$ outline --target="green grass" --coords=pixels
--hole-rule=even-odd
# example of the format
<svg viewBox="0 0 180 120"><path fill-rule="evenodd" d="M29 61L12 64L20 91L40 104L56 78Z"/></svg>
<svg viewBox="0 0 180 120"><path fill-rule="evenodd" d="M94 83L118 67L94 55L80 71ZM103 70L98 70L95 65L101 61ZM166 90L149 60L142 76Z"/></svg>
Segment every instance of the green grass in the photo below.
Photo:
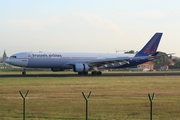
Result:
<svg viewBox="0 0 180 120"><path fill-rule="evenodd" d="M144 120L149 119L149 103L148 93L152 94L154 91L155 95L153 105L153 120L180 120L180 77L178 76L171 77L172 76L152 77L73 77L51 78L0 78L0 120L22 120L22 98L19 93L20 89L24 95L28 89L30 91L26 99L26 118L29 120L85 120L85 100L81 93L84 92L86 96L92 91L91 95L89 99L89 120Z"/></svg>

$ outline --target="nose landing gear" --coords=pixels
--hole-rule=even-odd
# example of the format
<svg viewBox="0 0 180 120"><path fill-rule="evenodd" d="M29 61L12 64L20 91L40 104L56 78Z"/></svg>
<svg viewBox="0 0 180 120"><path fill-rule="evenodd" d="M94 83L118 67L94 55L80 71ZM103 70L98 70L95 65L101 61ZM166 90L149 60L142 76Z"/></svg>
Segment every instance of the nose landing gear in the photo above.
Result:
<svg viewBox="0 0 180 120"><path fill-rule="evenodd" d="M26 75L26 73L25 68L22 68L22 75Z"/></svg>

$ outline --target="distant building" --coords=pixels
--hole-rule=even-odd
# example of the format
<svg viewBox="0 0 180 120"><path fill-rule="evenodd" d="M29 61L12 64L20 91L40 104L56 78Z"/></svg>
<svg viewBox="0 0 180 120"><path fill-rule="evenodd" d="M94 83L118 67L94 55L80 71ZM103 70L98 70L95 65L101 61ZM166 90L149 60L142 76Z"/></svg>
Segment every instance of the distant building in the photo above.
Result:
<svg viewBox="0 0 180 120"><path fill-rule="evenodd" d="M141 70L146 71L154 70L154 63L152 61L148 61L148 62L141 64L137 65L138 70L139 69L143 69Z"/></svg>
<svg viewBox="0 0 180 120"><path fill-rule="evenodd" d="M4 49L3 58L2 56L2 61L4 64L7 58L8 58L6 53Z"/></svg>
<svg viewBox="0 0 180 120"><path fill-rule="evenodd" d="M10 67L12 66L6 63L6 59L8 58L6 52L5 51L5 49L2 57L0 57L0 68L3 69L1 68L5 69L6 67Z"/></svg>
<svg viewBox="0 0 180 120"><path fill-rule="evenodd" d="M158 69L164 71L169 69L169 66L173 66L174 64L173 60L172 59L168 59L166 62L158 64L155 64L154 69Z"/></svg>
<svg viewBox="0 0 180 120"><path fill-rule="evenodd" d="M163 70L164 71L169 69L169 65L174 65L174 61L173 63L172 59L168 59L167 61L159 64L155 64L151 61L141 64L137 65L137 69L142 69L142 71L148 71L159 70Z"/></svg>

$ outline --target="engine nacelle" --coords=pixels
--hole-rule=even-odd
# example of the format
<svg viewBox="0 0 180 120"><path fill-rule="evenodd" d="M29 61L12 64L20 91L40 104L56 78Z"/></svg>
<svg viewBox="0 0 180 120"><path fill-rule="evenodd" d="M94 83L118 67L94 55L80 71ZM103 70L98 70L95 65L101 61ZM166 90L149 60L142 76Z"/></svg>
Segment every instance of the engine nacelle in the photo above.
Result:
<svg viewBox="0 0 180 120"><path fill-rule="evenodd" d="M56 72L60 71L64 71L66 69L56 68L51 68L51 71Z"/></svg>
<svg viewBox="0 0 180 120"><path fill-rule="evenodd" d="M86 64L80 63L76 63L73 67L73 71L76 72L87 72L89 70L89 66Z"/></svg>

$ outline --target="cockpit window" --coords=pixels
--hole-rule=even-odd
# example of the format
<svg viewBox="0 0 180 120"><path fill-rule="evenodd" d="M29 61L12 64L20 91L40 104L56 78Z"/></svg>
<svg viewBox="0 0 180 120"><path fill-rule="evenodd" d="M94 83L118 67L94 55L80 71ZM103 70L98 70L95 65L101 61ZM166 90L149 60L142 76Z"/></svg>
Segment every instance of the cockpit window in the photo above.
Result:
<svg viewBox="0 0 180 120"><path fill-rule="evenodd" d="M16 56L12 56L9 58L16 58Z"/></svg>

